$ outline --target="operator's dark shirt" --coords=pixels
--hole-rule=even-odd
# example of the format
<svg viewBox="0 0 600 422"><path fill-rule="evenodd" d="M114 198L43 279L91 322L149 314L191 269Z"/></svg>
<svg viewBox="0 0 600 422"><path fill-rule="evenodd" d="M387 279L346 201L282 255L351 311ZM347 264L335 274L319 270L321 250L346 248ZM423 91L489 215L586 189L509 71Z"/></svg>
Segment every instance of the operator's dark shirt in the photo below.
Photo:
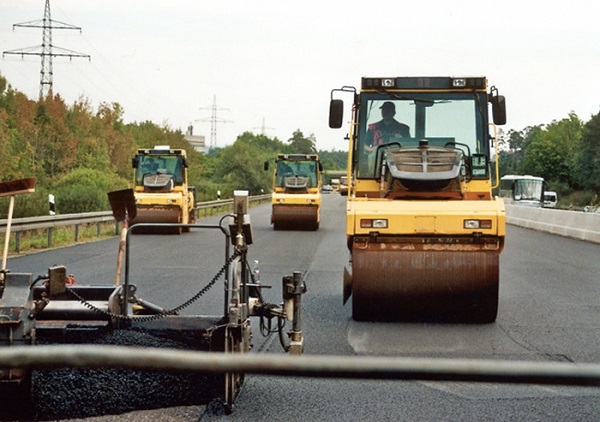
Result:
<svg viewBox="0 0 600 422"><path fill-rule="evenodd" d="M409 126L394 120L389 124L384 124L383 120L369 125L368 128L366 140L367 140L367 145L376 146L392 141L396 138L410 137L410 133Z"/></svg>

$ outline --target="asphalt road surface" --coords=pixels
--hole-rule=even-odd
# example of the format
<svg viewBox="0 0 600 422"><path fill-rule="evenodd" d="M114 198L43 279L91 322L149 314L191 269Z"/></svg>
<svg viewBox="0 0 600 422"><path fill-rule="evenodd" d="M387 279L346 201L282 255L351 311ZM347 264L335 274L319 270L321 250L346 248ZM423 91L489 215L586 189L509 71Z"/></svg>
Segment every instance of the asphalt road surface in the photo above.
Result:
<svg viewBox="0 0 600 422"><path fill-rule="evenodd" d="M505 250L501 255L499 316L496 323L483 325L396 323L361 323L352 321L350 305L342 306L342 270L348 259L345 237L345 197L325 194L320 230L313 232L274 231L269 223L270 206L265 205L251 209L254 242L249 251L250 262L258 259L262 282L274 287L264 291L265 299L276 303L280 301L282 277L296 271L304 272L308 291L303 297L302 320L306 354L326 355L393 356L600 363L600 245L593 244L509 226ZM518 420L537 421L596 420L600 419L600 388L429 381L398 381L291 378L252 375L247 377L232 414L226 416L215 403L167 407L157 410L140 409L114 416L102 415L87 420L244 421L248 420L351 421L377 420L382 421L473 421ZM214 231L194 231L184 235L140 236L134 238L131 247L131 282L137 285L140 297L170 308L184 302L210 280L224 262L224 238ZM66 265L79 284L112 284L115 271L118 239L104 241L9 259L8 266L12 271L44 274L52 264ZM223 312L223 292L216 287L185 311L190 314L218 314ZM260 335L254 325L254 353L283 353L277 339ZM218 218L201 221L212 225Z"/></svg>

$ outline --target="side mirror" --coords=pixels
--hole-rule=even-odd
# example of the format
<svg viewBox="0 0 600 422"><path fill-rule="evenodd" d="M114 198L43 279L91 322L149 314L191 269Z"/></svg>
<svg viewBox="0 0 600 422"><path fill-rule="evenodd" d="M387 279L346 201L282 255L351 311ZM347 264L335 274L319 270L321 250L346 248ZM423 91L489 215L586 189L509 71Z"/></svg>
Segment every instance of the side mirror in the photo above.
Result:
<svg viewBox="0 0 600 422"><path fill-rule="evenodd" d="M132 168L137 168L138 166L138 158L137 156L132 158Z"/></svg>
<svg viewBox="0 0 600 422"><path fill-rule="evenodd" d="M187 158L183 158L182 163L182 164L184 168L188 168L188 163Z"/></svg>
<svg viewBox="0 0 600 422"><path fill-rule="evenodd" d="M496 125L502 125L506 124L506 112L505 97L500 95L494 95L491 99L492 108L493 120Z"/></svg>
<svg viewBox="0 0 600 422"><path fill-rule="evenodd" d="M330 101L329 120L329 128L341 128L342 124L343 116L343 100L337 99L333 99Z"/></svg>
<svg viewBox="0 0 600 422"><path fill-rule="evenodd" d="M323 170L323 165L320 161L318 164L319 169L319 173L320 171L322 174Z"/></svg>
<svg viewBox="0 0 600 422"><path fill-rule="evenodd" d="M268 161L265 161L264 164L264 171L268 171L269 167L269 165Z"/></svg>

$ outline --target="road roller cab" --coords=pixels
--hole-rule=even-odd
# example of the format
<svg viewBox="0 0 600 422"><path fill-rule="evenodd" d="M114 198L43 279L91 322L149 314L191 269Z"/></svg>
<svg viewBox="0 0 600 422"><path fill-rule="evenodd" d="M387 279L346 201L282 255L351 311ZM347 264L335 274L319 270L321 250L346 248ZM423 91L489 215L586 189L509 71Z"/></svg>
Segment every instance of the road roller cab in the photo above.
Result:
<svg viewBox="0 0 600 422"><path fill-rule="evenodd" d="M195 188L189 186L187 173L188 163L185 149L172 149L168 146L157 146L153 149L138 149L137 155L132 159L132 166L134 170L134 192L137 211L136 216L131 224L142 223L171 223L194 224L196 220L195 195ZM182 231L178 227L176 231Z"/></svg>
<svg viewBox="0 0 600 422"><path fill-rule="evenodd" d="M276 161L273 178L272 210L271 221L275 230L286 229L318 230L320 222L321 194L322 174L323 168L317 154L279 154ZM265 162L265 170L269 169L268 162Z"/></svg>
<svg viewBox="0 0 600 422"><path fill-rule="evenodd" d="M344 270L344 302L352 295L353 318L357 320L495 322L498 307L499 259L505 239L505 209L502 201L492 195L492 166L497 180L498 168L492 165L495 125L488 122L488 104L491 103L494 124L504 124L506 119L504 100L493 86L488 93L486 78L416 77L365 78L359 92L350 87L333 90L329 118L330 128L341 128L344 106L342 97L352 94L352 119L349 131L348 179L352 180L348 195L346 228L351 267Z"/></svg>

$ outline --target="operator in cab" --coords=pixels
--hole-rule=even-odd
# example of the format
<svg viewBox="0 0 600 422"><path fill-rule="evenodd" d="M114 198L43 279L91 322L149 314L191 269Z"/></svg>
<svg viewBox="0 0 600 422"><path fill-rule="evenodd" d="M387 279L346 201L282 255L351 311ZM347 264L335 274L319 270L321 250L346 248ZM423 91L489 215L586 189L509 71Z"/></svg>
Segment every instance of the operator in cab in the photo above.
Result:
<svg viewBox="0 0 600 422"><path fill-rule="evenodd" d="M395 104L391 101L387 101L380 107L382 119L379 121L368 125L368 129L366 133L364 148L364 152L368 155L370 155L368 160L369 164L369 171L371 173L375 158L374 156L378 146L392 142L396 142L401 143L401 138L410 138L410 131L409 126L398 121L394 118L396 114Z"/></svg>
<svg viewBox="0 0 600 422"><path fill-rule="evenodd" d="M365 150L370 152L380 145L398 140L404 137L410 137L410 132L409 127L405 124L398 122L394 117L396 113L395 105L393 102L387 101L380 107L381 111L382 120L369 125L366 136Z"/></svg>

